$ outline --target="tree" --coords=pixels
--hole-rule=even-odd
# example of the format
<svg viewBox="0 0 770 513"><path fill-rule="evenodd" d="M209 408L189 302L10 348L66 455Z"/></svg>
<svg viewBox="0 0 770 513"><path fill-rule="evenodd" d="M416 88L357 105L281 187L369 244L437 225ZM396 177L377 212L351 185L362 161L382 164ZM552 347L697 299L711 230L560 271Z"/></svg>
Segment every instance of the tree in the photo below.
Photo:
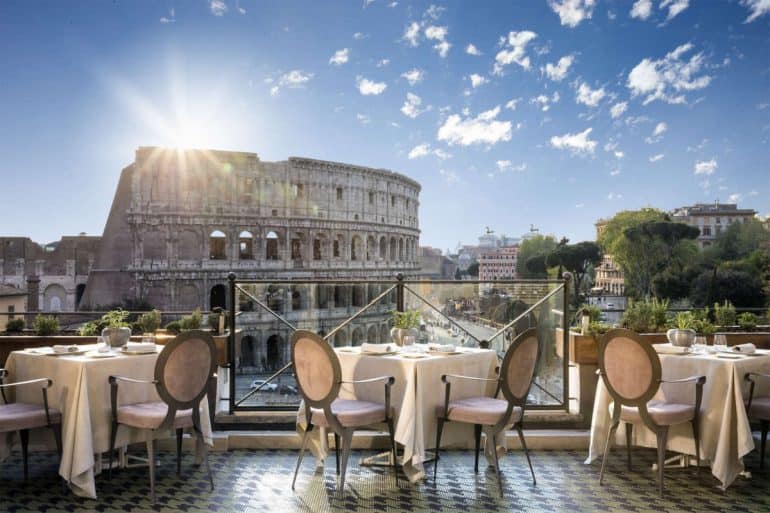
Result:
<svg viewBox="0 0 770 513"><path fill-rule="evenodd" d="M557 242L550 236L537 235L522 242L519 249L517 269L517 276L524 279L543 278L547 278L546 268L538 262L534 263L531 269L529 262L533 257L541 256L544 265L544 258L557 247Z"/></svg>
<svg viewBox="0 0 770 513"><path fill-rule="evenodd" d="M716 269L703 271L694 281L690 298L695 306L707 306L727 300L737 307L763 307L765 302L765 293L763 289L762 281L759 276L743 271L731 269Z"/></svg>
<svg viewBox="0 0 770 513"><path fill-rule="evenodd" d="M467 270L468 275L472 276L477 278L479 274L479 263L477 262L472 262L474 263L470 264Z"/></svg>
<svg viewBox="0 0 770 513"><path fill-rule="evenodd" d="M586 241L571 245L567 244L560 245L551 252L546 258L545 262L548 267L558 266L572 273L574 281L575 305L580 305L580 293L583 280L586 275L592 268L600 263L602 256L601 250L597 243L590 241Z"/></svg>

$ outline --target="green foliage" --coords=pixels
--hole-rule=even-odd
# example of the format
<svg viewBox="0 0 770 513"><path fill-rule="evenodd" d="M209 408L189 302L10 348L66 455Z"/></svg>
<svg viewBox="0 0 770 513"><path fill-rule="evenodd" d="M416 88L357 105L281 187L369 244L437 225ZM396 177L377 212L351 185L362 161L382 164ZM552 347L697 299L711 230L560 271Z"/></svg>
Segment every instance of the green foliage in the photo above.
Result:
<svg viewBox="0 0 770 513"><path fill-rule="evenodd" d="M602 254L600 247L595 242L586 241L571 245L567 244L557 246L551 253L547 255L545 262L548 267L558 267L572 273L574 282L571 284L575 295L574 300L574 304L579 304L581 286L585 277L588 272L601 262Z"/></svg>
<svg viewBox="0 0 770 513"><path fill-rule="evenodd" d="M653 298L652 300L636 301L631 301L628 306L624 314L622 321L623 326L639 333L646 332L654 332L659 331L667 325L666 318L668 308L669 300L660 300Z"/></svg>
<svg viewBox="0 0 770 513"><path fill-rule="evenodd" d="M165 329L170 333L174 334L178 334L180 333L182 329L180 321L176 320L170 322L165 325Z"/></svg>
<svg viewBox="0 0 770 513"><path fill-rule="evenodd" d="M749 312L745 312L738 315L737 320L739 326L741 330L748 331L753 331L756 327L758 323L758 318L756 314Z"/></svg>
<svg viewBox="0 0 770 513"><path fill-rule="evenodd" d="M151 311L143 314L138 318L138 323L141 328L142 332L147 334L154 333L161 325L161 313L158 309L154 309Z"/></svg>
<svg viewBox="0 0 770 513"><path fill-rule="evenodd" d="M736 323L737 317L735 308L729 300L724 300L724 304L714 303L714 315L715 321L718 326L726 327L735 325Z"/></svg>
<svg viewBox="0 0 770 513"><path fill-rule="evenodd" d="M466 272L469 276L477 278L479 274L479 264L478 262L474 262L469 265L469 266Z"/></svg>
<svg viewBox="0 0 770 513"><path fill-rule="evenodd" d="M406 329L419 327L420 312L417 310L408 310L401 312L395 310L391 312L394 325L395 328L399 328Z"/></svg>
<svg viewBox="0 0 770 513"><path fill-rule="evenodd" d="M669 325L674 328L681 329L692 329L699 335L711 335L716 332L716 327L709 320L709 308L704 308L691 311L679 312L672 319Z"/></svg>
<svg viewBox="0 0 770 513"><path fill-rule="evenodd" d="M200 329L202 322L202 316L200 308L197 308L188 316L183 317L180 321L180 328L183 330L187 330Z"/></svg>
<svg viewBox="0 0 770 513"><path fill-rule="evenodd" d="M715 268L711 270L703 271L693 282L690 297L693 304L697 306L703 306L727 300L737 307L760 307L765 305L765 293L762 280L756 273L730 269Z"/></svg>
<svg viewBox="0 0 770 513"><path fill-rule="evenodd" d="M526 279L547 278L547 270L545 266L545 257L553 251L558 245L555 239L550 236L537 235L533 237L525 240L521 243L518 256L517 275L521 278ZM532 263L528 262L532 259Z"/></svg>
<svg viewBox="0 0 770 513"><path fill-rule="evenodd" d="M112 310L104 314L101 319L101 323L102 327L108 327L112 328L123 327L129 327L130 325L128 321L129 312L125 310L118 308L119 309Z"/></svg>
<svg viewBox="0 0 770 513"><path fill-rule="evenodd" d="M37 334L43 336L48 336L57 334L60 330L60 325L57 318L50 316L45 316L38 314L34 321L34 328Z"/></svg>
<svg viewBox="0 0 770 513"><path fill-rule="evenodd" d="M692 312L688 311L678 312L673 319L672 327L683 330L688 329L694 329L695 324L696 320Z"/></svg>
<svg viewBox="0 0 770 513"><path fill-rule="evenodd" d="M25 327L25 322L23 318L12 319L7 321L6 326L6 333L18 333L23 331Z"/></svg>
<svg viewBox="0 0 770 513"><path fill-rule="evenodd" d="M81 325L78 329L78 334L81 336L97 336L102 332L99 325L99 321L90 321Z"/></svg>
<svg viewBox="0 0 770 513"><path fill-rule="evenodd" d="M591 321L589 324L588 331L586 334L591 336L595 339L597 339L611 329L611 327L609 324L597 321Z"/></svg>
<svg viewBox="0 0 770 513"><path fill-rule="evenodd" d="M600 319L602 311L597 305L586 304L582 304L577 310L582 316L582 312L585 311L589 314L590 322L598 322Z"/></svg>

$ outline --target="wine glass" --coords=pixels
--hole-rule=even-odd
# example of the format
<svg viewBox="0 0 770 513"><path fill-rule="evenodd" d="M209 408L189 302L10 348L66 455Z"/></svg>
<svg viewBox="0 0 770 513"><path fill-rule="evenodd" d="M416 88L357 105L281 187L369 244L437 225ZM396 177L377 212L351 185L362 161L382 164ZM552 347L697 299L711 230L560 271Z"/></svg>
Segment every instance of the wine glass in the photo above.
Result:
<svg viewBox="0 0 770 513"><path fill-rule="evenodd" d="M705 336L696 336L694 340L693 349L695 353L706 353L706 346L707 345Z"/></svg>
<svg viewBox="0 0 770 513"><path fill-rule="evenodd" d="M726 336L723 334L716 334L714 337L714 349L717 351L726 351L727 349Z"/></svg>

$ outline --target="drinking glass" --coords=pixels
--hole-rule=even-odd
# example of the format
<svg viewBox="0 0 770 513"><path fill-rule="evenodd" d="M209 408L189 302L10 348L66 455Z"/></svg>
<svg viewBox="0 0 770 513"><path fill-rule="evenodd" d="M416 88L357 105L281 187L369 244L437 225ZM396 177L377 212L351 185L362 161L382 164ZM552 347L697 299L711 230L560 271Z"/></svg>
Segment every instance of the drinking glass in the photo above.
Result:
<svg viewBox="0 0 770 513"><path fill-rule="evenodd" d="M707 344L705 336L696 336L694 340L693 348L695 353L705 353Z"/></svg>
<svg viewBox="0 0 770 513"><path fill-rule="evenodd" d="M716 334L714 337L714 347L716 351L727 351L726 336L723 334Z"/></svg>
<svg viewBox="0 0 770 513"><path fill-rule="evenodd" d="M415 337L412 335L404 335L402 339L403 343L403 346L409 346L413 345L415 341Z"/></svg>

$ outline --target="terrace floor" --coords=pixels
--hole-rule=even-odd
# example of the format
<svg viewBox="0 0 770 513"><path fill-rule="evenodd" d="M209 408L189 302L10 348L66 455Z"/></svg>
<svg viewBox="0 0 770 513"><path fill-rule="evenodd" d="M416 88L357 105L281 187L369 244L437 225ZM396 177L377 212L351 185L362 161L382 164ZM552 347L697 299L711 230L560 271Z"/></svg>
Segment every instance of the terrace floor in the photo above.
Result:
<svg viewBox="0 0 770 513"><path fill-rule="evenodd" d="M665 497L659 500L651 466L655 451L648 449L634 449L634 471L626 472L624 450L614 451L604 486L598 486L599 464L584 466L585 451L532 451L538 483L533 487L522 452L514 451L501 460L505 497L501 499L493 468L487 468L474 475L472 451L447 451L442 453L437 485L432 480L412 485L404 480L397 487L390 471L385 468L360 467L357 460L371 451L353 451L344 496L337 495L333 459L328 461L324 473L314 472L312 458L305 458L295 493L290 488L297 452L287 450L240 450L210 453L216 488L210 492L203 468L193 467L191 455L184 456L182 478L176 477L173 453L161 453L161 465L157 474L157 505L149 502L149 484L146 469L134 468L115 471L111 482L104 475L97 478L98 500L81 499L62 491L56 474L57 462L54 453L32 453L30 457L30 480L25 484L22 479L21 455L16 451L0 467L0 512L46 511L242 511L287 513L296 511L381 512L411 511L474 512L565 512L612 511L635 512L747 512L770 511L770 470L763 473L755 471L751 479L740 478L725 492L720 491L715 480L705 468L697 474L694 468L667 471ZM758 468L758 458L755 451L745 459L748 468Z"/></svg>

